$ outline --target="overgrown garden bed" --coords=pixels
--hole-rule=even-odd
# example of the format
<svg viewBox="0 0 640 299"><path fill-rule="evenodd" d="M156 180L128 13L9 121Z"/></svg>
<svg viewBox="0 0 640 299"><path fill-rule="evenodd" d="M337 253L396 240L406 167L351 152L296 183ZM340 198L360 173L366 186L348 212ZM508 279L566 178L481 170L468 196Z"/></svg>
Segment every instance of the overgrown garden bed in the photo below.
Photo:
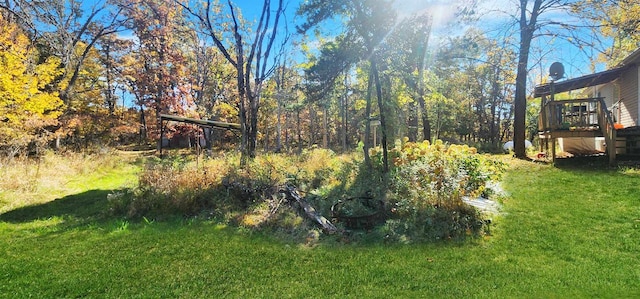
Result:
<svg viewBox="0 0 640 299"><path fill-rule="evenodd" d="M427 241L445 239L455 239L484 235L488 223L481 212L463 202L463 197L487 194L487 182L499 179L504 169L503 163L489 156L478 154L474 148L460 145L448 145L438 141L434 145L427 142L415 143L402 140L389 152L393 164L388 174L382 171L382 155L377 149L371 150L372 164L366 165L359 154L338 155L327 149L313 149L304 151L301 155L267 154L259 156L243 168L238 167L240 158L234 154L222 154L218 157L197 163L179 158L150 161L141 174L137 188L109 196L111 214L134 218L161 219L171 216L206 218L254 230L271 230L277 233L299 238L317 234L318 228L297 211L297 207L286 201L282 191L284 186L296 186L310 205L322 215L333 220L341 232L349 236L352 229L361 229L372 238L397 242ZM362 223L355 225L352 220L361 216L367 216ZM368 198L367 202L348 200L351 198ZM336 205L341 210L336 214Z"/></svg>

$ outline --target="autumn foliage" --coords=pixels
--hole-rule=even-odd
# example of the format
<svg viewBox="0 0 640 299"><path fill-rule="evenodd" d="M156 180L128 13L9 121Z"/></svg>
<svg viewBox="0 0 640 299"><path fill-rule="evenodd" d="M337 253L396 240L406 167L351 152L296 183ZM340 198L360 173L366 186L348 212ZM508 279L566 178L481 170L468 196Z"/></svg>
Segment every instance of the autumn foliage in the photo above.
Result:
<svg viewBox="0 0 640 299"><path fill-rule="evenodd" d="M3 69L0 73L0 143L5 148L19 148L37 140L47 139L52 132L48 128L57 124L57 117L61 115L62 103L57 92L49 90L48 86L60 73L59 66L60 60L55 57L41 57L24 32L17 26L0 15L0 69Z"/></svg>

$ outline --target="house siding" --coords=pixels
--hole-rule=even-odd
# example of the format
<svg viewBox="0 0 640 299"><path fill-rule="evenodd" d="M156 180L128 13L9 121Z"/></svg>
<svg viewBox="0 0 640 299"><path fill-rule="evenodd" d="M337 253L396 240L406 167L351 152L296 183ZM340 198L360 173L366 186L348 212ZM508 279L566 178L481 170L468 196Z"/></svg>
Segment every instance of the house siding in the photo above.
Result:
<svg viewBox="0 0 640 299"><path fill-rule="evenodd" d="M619 116L620 114L619 122L626 127L636 126L638 123L639 108L638 103L639 99L638 95L639 77L638 75L639 71L638 67L631 67L623 73L618 81L620 88L620 107Z"/></svg>
<svg viewBox="0 0 640 299"><path fill-rule="evenodd" d="M607 108L610 111L615 122L618 122L620 118L620 111L618 102L620 98L619 86L616 80L613 82L598 86L595 88L593 96L596 97L604 97L604 101Z"/></svg>

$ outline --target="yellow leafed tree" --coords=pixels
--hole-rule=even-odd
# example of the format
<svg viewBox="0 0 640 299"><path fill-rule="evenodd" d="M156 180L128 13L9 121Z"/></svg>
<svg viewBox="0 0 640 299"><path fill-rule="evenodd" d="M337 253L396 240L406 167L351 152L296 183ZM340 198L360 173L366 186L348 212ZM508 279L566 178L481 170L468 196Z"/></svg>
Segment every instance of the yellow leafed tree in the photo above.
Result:
<svg viewBox="0 0 640 299"><path fill-rule="evenodd" d="M28 38L16 24L6 20L0 14L0 71L0 112L0 147L11 146L21 148L38 139L47 135L45 128L49 126L55 126L63 104L56 92L48 91L48 86L55 78L61 74L59 66L60 62L58 58L50 57L39 64L34 63L39 60L37 52Z"/></svg>
<svg viewBox="0 0 640 299"><path fill-rule="evenodd" d="M613 5L607 12L608 21L603 21L602 32L605 36L610 37L614 39L614 44L612 48L609 52L609 63L613 62L617 63L640 47L640 4L635 0L622 0Z"/></svg>

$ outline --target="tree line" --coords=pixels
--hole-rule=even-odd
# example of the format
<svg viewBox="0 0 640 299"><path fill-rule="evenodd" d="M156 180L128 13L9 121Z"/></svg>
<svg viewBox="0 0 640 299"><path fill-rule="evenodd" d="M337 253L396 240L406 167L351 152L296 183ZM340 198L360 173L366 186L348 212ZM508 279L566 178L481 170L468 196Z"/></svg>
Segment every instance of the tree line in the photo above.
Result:
<svg viewBox="0 0 640 299"><path fill-rule="evenodd" d="M100 145L159 142L160 114L176 114L189 117L239 123L242 133L217 132L215 139L236 142L245 162L261 150L298 152L307 147L316 146L348 151L361 146L366 156L370 147L382 146L384 154L393 141L406 135L410 140L442 140L475 145L488 150L499 148L503 141L514 139L518 156L524 155L524 141L536 133L535 102L527 99L532 65L540 63L529 56L534 39L565 39L580 49L596 50L594 61L616 62L639 46L639 5L630 0L604 1L518 0L513 11L501 12L516 21L497 35L473 20L483 15L476 1L460 1L453 25L467 29L443 39L433 38L434 27L430 10L401 16L392 0L305 1L297 8L282 0L261 0L255 16L247 17L234 1L128 0L109 0L86 4L77 0L52 1L6 0L0 3L0 66L7 71L0 74L0 149L4 155L13 156L52 147L79 150ZM168 135L197 136L206 135L210 146L215 136L188 125L171 124ZM323 30L329 22L339 22L342 31L329 33ZM302 22L295 27L287 19L293 9Z"/></svg>

